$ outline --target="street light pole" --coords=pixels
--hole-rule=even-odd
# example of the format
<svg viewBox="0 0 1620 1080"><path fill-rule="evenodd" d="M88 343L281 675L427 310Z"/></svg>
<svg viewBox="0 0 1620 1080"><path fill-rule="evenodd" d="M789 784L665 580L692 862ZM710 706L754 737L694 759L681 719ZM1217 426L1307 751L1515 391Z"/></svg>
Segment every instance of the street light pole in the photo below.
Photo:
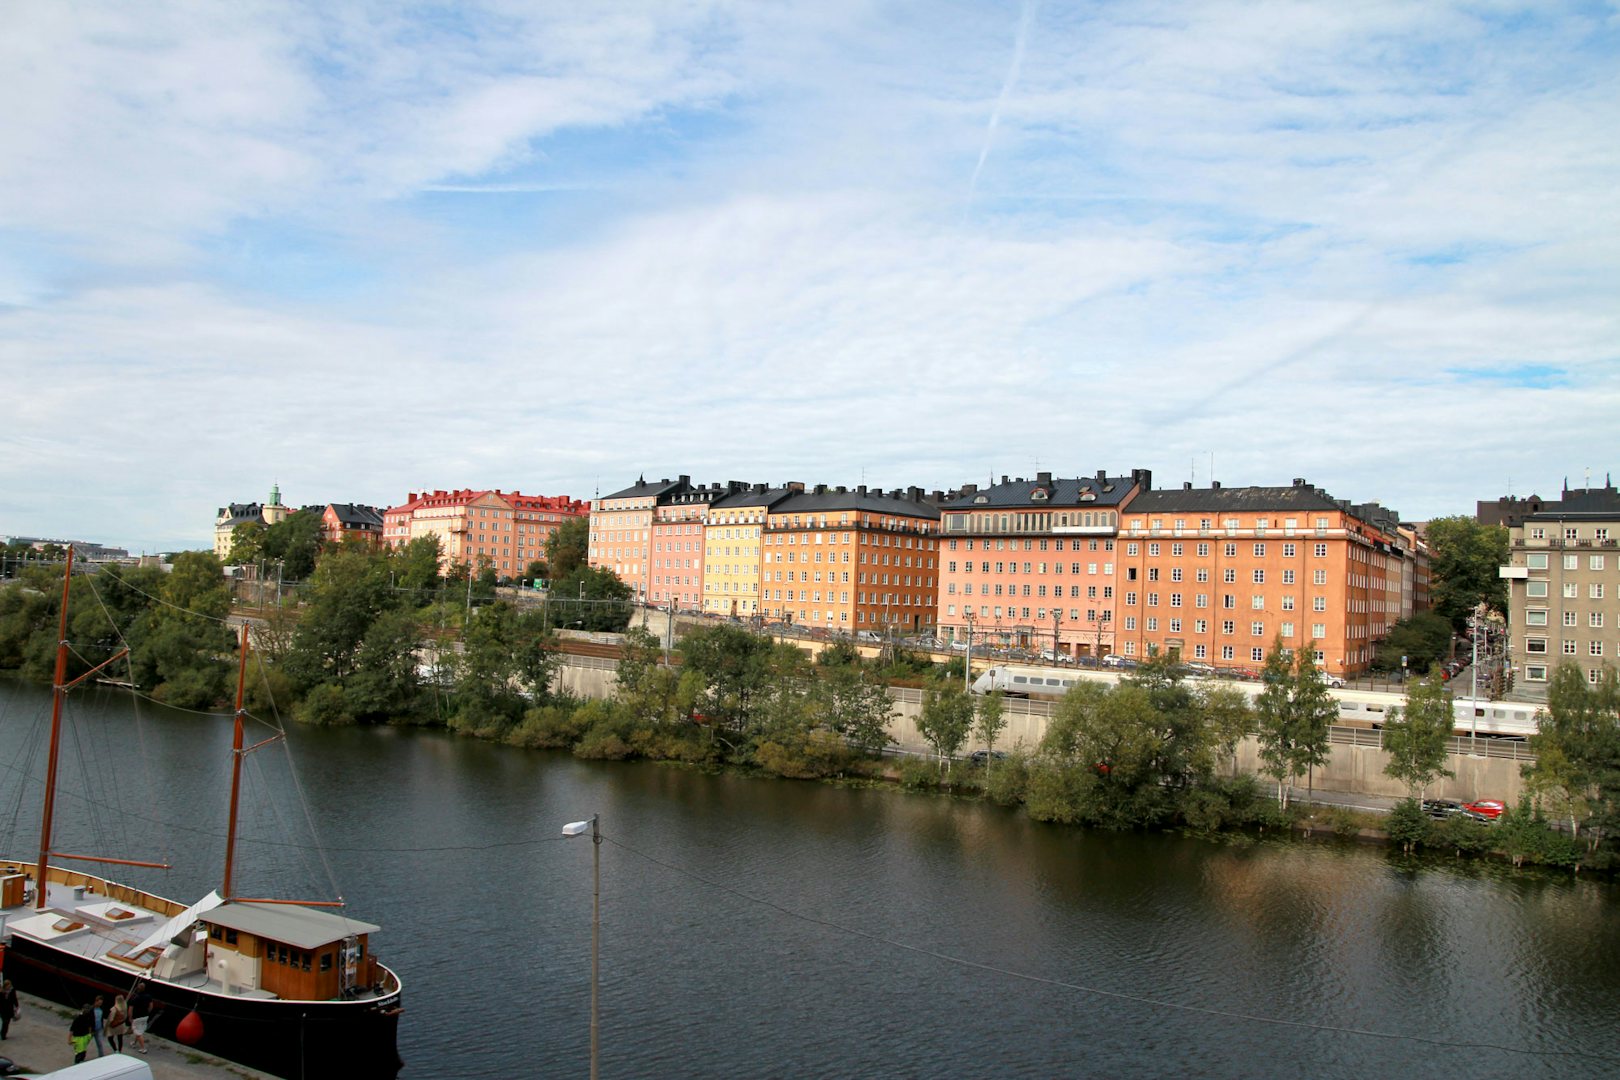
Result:
<svg viewBox="0 0 1620 1080"><path fill-rule="evenodd" d="M965 616L967 631L967 646L965 655L964 676L964 689L971 689L971 669L973 626L973 615L970 608L965 608Z"/></svg>
<svg viewBox="0 0 1620 1080"><path fill-rule="evenodd" d="M599 814L595 814L587 821L572 822L563 826L562 832L565 837L583 835L588 824L593 846L593 890L592 913L590 1047L590 1062L589 1073L591 1080L597 1080L599 1055L599 1022L598 999L599 995L600 877L600 847L602 840L599 829Z"/></svg>

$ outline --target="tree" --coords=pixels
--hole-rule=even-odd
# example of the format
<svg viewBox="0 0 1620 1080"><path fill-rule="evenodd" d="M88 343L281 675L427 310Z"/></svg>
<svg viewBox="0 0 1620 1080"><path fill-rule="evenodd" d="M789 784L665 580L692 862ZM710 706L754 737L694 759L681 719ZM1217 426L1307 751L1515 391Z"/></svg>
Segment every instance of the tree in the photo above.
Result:
<svg viewBox="0 0 1620 1080"><path fill-rule="evenodd" d="M1506 613L1506 587L1497 570L1508 562L1509 534L1506 528L1480 524L1471 517L1455 516L1430 520L1426 532L1431 561L1431 594L1434 610L1448 621L1459 634L1466 629L1468 615L1482 601L1499 613Z"/></svg>
<svg viewBox="0 0 1620 1080"><path fill-rule="evenodd" d="M1590 848L1620 840L1620 678L1613 667L1605 664L1599 684L1594 688L1577 665L1565 663L1556 667L1548 688L1548 708L1538 721L1538 733L1529 739L1538 761L1524 770L1530 790L1550 802L1569 820L1572 834L1578 836L1584 826Z"/></svg>
<svg viewBox="0 0 1620 1080"><path fill-rule="evenodd" d="M589 520L585 517L577 517L567 521L551 532L545 543L546 563L552 579L564 578L574 574L579 569L587 565L589 538Z"/></svg>
<svg viewBox="0 0 1620 1080"><path fill-rule="evenodd" d="M1377 647L1372 664L1379 671L1401 671L1404 656L1407 669L1420 674L1429 670L1433 663L1449 655L1453 636L1453 625L1445 618L1431 611L1424 611L1394 623L1386 636Z"/></svg>
<svg viewBox="0 0 1620 1080"><path fill-rule="evenodd" d="M336 550L322 559L306 590L306 606L293 637L285 667L297 687L307 692L320 683L341 684L357 670L359 652L373 624L383 612L394 606L395 595L389 588L385 560L358 551Z"/></svg>
<svg viewBox="0 0 1620 1080"><path fill-rule="evenodd" d="M1255 702L1262 771L1277 781L1279 805L1286 810L1289 800L1288 786L1300 773L1308 773L1325 762L1328 753L1330 728L1339 711L1314 660L1314 642L1307 642L1303 648L1290 653L1279 636L1268 653L1261 677L1265 685Z"/></svg>
<svg viewBox="0 0 1620 1080"><path fill-rule="evenodd" d="M264 533L262 549L265 556L280 563L283 579L303 582L313 573L321 548L321 522L318 515L305 511L297 511L268 527Z"/></svg>
<svg viewBox="0 0 1620 1080"><path fill-rule="evenodd" d="M893 741L889 733L894 707L886 685L856 659L855 663L819 666L811 693L823 722L829 729L860 749L876 754Z"/></svg>
<svg viewBox="0 0 1620 1080"><path fill-rule="evenodd" d="M1004 693L997 691L979 698L975 732L984 743L988 752L986 756L986 770L987 776L993 756L995 741L1007 725L1004 706Z"/></svg>
<svg viewBox="0 0 1620 1080"><path fill-rule="evenodd" d="M178 554L162 586L161 604L153 603L130 627L131 669L135 684L151 690L154 696L179 707L198 708L211 706L225 699L229 681L229 666L224 662L232 647L232 636L223 623L231 601L220 561L210 552L192 551Z"/></svg>
<svg viewBox="0 0 1620 1080"><path fill-rule="evenodd" d="M954 681L941 682L936 680L925 690L921 713L917 721L918 733L936 750L941 776L945 772L947 759L954 756L965 742L972 727L974 715L974 704L967 692Z"/></svg>
<svg viewBox="0 0 1620 1080"><path fill-rule="evenodd" d="M548 614L553 626L600 632L621 632L629 623L632 609L630 588L611 571L580 565L566 576L553 580L549 592Z"/></svg>
<svg viewBox="0 0 1620 1080"><path fill-rule="evenodd" d="M1455 775L1447 767L1449 738L1455 722L1451 696L1436 672L1408 685L1405 706L1392 711L1383 728L1383 745L1390 758L1383 772L1407 786L1414 799L1421 803L1426 788L1438 777Z"/></svg>
<svg viewBox="0 0 1620 1080"><path fill-rule="evenodd" d="M231 546L225 562L230 565L252 565L257 563L263 554L263 545L265 529L262 524L250 521L241 523L234 527L231 534Z"/></svg>
<svg viewBox="0 0 1620 1080"><path fill-rule="evenodd" d="M414 538L401 547L392 549L387 553L395 589L414 595L413 603L419 607L431 601L434 592L440 584L441 545L437 535L429 534Z"/></svg>

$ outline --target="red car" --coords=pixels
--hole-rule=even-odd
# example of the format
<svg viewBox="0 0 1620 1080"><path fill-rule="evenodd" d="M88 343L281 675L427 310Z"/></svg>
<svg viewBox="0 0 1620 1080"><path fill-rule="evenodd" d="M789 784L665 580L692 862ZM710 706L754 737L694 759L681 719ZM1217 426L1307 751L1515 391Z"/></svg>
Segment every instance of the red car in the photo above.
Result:
<svg viewBox="0 0 1620 1080"><path fill-rule="evenodd" d="M1488 799L1464 804L1464 808L1493 820L1500 817L1506 808L1501 801Z"/></svg>

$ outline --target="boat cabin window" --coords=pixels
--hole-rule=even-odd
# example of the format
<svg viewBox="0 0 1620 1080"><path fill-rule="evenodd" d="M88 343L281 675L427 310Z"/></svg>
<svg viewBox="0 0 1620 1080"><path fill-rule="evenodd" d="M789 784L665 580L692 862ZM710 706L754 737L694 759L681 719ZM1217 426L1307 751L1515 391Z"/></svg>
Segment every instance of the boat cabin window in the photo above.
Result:
<svg viewBox="0 0 1620 1080"><path fill-rule="evenodd" d="M329 972L332 968L332 964L333 958L330 952L321 954L319 968L320 972Z"/></svg>

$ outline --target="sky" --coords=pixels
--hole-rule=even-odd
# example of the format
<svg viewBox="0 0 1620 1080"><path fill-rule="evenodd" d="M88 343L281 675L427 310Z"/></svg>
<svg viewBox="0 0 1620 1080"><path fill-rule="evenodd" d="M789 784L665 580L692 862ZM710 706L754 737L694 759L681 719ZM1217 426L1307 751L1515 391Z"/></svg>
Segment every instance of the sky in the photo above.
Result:
<svg viewBox="0 0 1620 1080"><path fill-rule="evenodd" d="M147 551L209 545L216 509L281 491L286 502L399 504L411 490L469 487L591 498L651 477L948 488L997 477L1153 470L1155 486L1315 483L1337 498L1383 502L1411 520L1472 511L1476 500L1601 483L1615 461L1620 391L1620 6L1615 3L959 2L381 3L17 3L0 11L0 533L86 539Z"/></svg>

